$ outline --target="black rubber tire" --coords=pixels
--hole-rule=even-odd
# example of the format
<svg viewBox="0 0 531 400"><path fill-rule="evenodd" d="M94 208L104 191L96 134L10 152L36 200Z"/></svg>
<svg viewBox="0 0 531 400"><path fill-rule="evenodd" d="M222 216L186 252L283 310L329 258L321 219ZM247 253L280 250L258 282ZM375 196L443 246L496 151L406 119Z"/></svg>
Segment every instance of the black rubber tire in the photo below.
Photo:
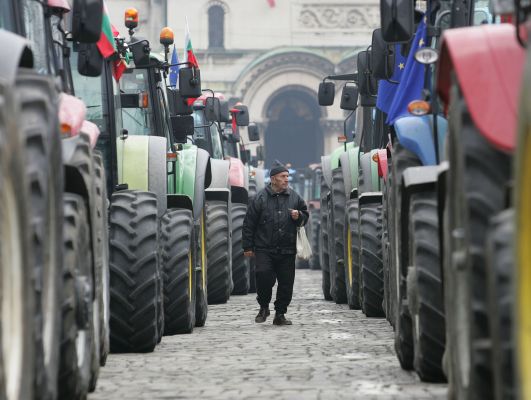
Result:
<svg viewBox="0 0 531 400"><path fill-rule="evenodd" d="M110 278L109 265L109 249L108 226L108 209L107 186L102 154L98 150L94 155L95 188L98 201L96 206L98 226L97 227L97 245L99 249L101 263L98 270L101 277L101 287L98 298L99 305L100 333L100 358L99 356L100 366L104 366L108 355L110 351L110 328L109 324L110 306L110 301L109 282Z"/></svg>
<svg viewBox="0 0 531 400"><path fill-rule="evenodd" d="M172 335L192 332L195 325L195 300L196 292L194 266L195 251L193 250L194 234L193 217L191 211L186 209L170 209L163 216L161 220L161 252L164 300L164 335Z"/></svg>
<svg viewBox="0 0 531 400"><path fill-rule="evenodd" d="M93 374L92 373L93 352L96 345L94 334L93 305L92 299L94 286L93 278L89 227L84 198L77 195L65 193L64 198L64 219L63 232L64 250L63 285L64 291L62 313L62 325L60 363L60 372L58 380L59 399L86 399ZM84 354L79 354L77 339L81 331L85 331Z"/></svg>
<svg viewBox="0 0 531 400"><path fill-rule="evenodd" d="M321 227L319 239L320 239L320 260L322 275L322 287L323 295L325 300L332 300L330 293L330 273L329 260L330 256L329 251L329 244L328 217L329 219L328 210L328 201L327 197L328 187L326 184L324 176L321 176L321 192L320 221L321 219L320 227Z"/></svg>
<svg viewBox="0 0 531 400"><path fill-rule="evenodd" d="M321 270L320 257L320 239L319 241L320 233L320 213L319 209L310 209L309 231L311 232L310 237L310 242L312 249L312 256L310 260L310 268L313 270Z"/></svg>
<svg viewBox="0 0 531 400"><path fill-rule="evenodd" d="M39 74L32 70L20 69L17 75L15 92L21 115L19 122L20 133L24 135L26 142L26 172L30 189L31 205L29 209L32 227L31 237L33 242L35 275L41 281L35 280L35 298L36 304L35 325L35 399L55 398L57 391L56 385L59 365L58 352L60 341L62 254L62 204L63 174L60 139L58 127L57 93L50 78ZM45 357L45 347L49 348L49 356ZM49 332L47 346L44 333ZM49 321L44 319L49 315ZM47 323L50 327L45 329Z"/></svg>
<svg viewBox="0 0 531 400"><path fill-rule="evenodd" d="M255 178L251 178L249 179L248 198L248 202L252 201L256 195L257 193L257 189L256 180Z"/></svg>
<svg viewBox="0 0 531 400"><path fill-rule="evenodd" d="M250 281L249 272L249 262L243 254L242 242L243 222L246 214L247 206L242 204L232 204L231 216L232 220L232 274L234 285L232 293L234 295L244 295L248 294Z"/></svg>
<svg viewBox="0 0 531 400"><path fill-rule="evenodd" d="M398 142L393 145L392 166L392 173L389 177L391 189L391 195L388 209L393 211L388 215L389 227L390 257L390 272L389 276L391 300L390 308L393 310L395 346L396 353L402 368L408 370L413 369L414 355L412 329L412 322L408 307L407 294L407 238L401 238L401 215L400 211L401 205L401 185L403 172L410 167L419 166L420 162L417 156L403 147Z"/></svg>
<svg viewBox="0 0 531 400"><path fill-rule="evenodd" d="M386 315L386 318L391 325L394 325L394 311L392 307L391 279L390 274L391 265L390 244L390 216L391 212L389 208L391 192L391 188L390 187L392 180L390 171L388 171L388 177L383 182L382 195L382 224L383 228L382 233L382 254L384 283L384 311Z"/></svg>
<svg viewBox="0 0 531 400"><path fill-rule="evenodd" d="M25 138L19 124L23 117L18 107L15 90L11 87L6 87L3 80L0 84L0 247L0 278L2 282L10 282L9 287L14 288L14 293L18 298L12 297L5 293L3 285L0 285L0 299L13 299L21 313L12 312L9 305L0 304L0 319L4 325L9 318L15 318L18 325L22 328L15 340L18 346L14 348L10 347L13 337L9 338L7 343L1 337L0 350L7 346L10 350L19 354L20 365L14 363L3 365L3 359L0 359L2 373L0 377L0 398L6 399L6 377L14 374L19 377L16 390L21 399L34 399L35 349L34 337L36 327L35 320L36 308L35 310L34 269L35 261L31 243L32 221L29 214L31 206L31 196L26 171L29 160L25 152ZM13 232L14 225L18 231Z"/></svg>
<svg viewBox="0 0 531 400"><path fill-rule="evenodd" d="M491 365L491 350L487 301L486 264L485 254L486 240L490 219L506 207L506 191L511 175L511 156L497 150L481 135L475 126L455 81L451 90L450 121L448 142L449 170L447 177L445 210L444 269L445 306L447 321L447 352L446 356L450 395L459 398L490 399L494 395Z"/></svg>
<svg viewBox="0 0 531 400"><path fill-rule="evenodd" d="M515 357L514 353L515 343L513 332L513 309L514 305L513 292L514 283L513 272L514 260L513 249L515 232L514 227L514 209L509 209L492 218L487 241L487 252L486 256L487 264L487 288L489 303L489 318L492 346L491 368L494 381L494 399L516 399L517 395L514 368Z"/></svg>
<svg viewBox="0 0 531 400"><path fill-rule="evenodd" d="M360 291L360 302L361 308L367 317L384 317L383 304L383 269L381 239L382 227L381 204L372 203L360 205L359 214L359 227L360 233L359 237L360 255L360 259L359 263L360 267L359 279Z"/></svg>
<svg viewBox="0 0 531 400"><path fill-rule="evenodd" d="M207 269L208 261L206 239L205 209L203 209L201 213L201 218L197 221L195 226L196 252L195 262L196 280L196 301L195 324L196 327L203 327L206 323L208 312L208 299L207 276Z"/></svg>
<svg viewBox="0 0 531 400"><path fill-rule="evenodd" d="M111 313L110 317L111 337L111 352L153 352L158 340L157 286L159 263L159 245L158 241L159 230L158 221L157 198L154 193L148 192L127 190L114 193L111 198L110 215L110 265Z"/></svg>
<svg viewBox="0 0 531 400"><path fill-rule="evenodd" d="M208 304L222 304L227 302L230 297L232 282L232 275L230 253L231 240L229 240L229 215L228 204L223 201L207 201L205 206L206 224L207 259L208 259L207 276L208 298Z"/></svg>
<svg viewBox="0 0 531 400"><path fill-rule="evenodd" d="M439 228L436 192L420 192L412 195L410 199L409 218L409 271L407 280L408 304L413 324L414 367L421 380L427 382L445 382L446 378L442 369L442 359L445 348L445 323L442 281L440 266L439 235Z"/></svg>
<svg viewBox="0 0 531 400"><path fill-rule="evenodd" d="M359 262L360 258L359 253L359 207L358 199L351 199L347 201L347 211L345 215L345 224L344 228L345 242L344 250L345 254L344 259L346 260L345 265L345 276L347 295L347 303L350 309L357 310L362 308L359 299ZM348 245L349 241L349 233L350 235L350 246Z"/></svg>
<svg viewBox="0 0 531 400"><path fill-rule="evenodd" d="M330 231L334 233L331 235L334 258L330 258L331 282L331 295L337 304L343 304L347 303L347 297L345 277L344 244L344 229L346 206L346 199L342 168L340 167L332 171L332 193L331 197L332 209L331 217L333 218ZM332 275L336 281L332 283Z"/></svg>

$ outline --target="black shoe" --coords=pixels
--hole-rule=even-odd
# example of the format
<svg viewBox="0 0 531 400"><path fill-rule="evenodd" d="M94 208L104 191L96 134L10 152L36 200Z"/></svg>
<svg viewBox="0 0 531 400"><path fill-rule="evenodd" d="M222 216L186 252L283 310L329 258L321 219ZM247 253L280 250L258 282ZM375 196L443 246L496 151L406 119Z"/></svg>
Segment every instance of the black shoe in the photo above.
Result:
<svg viewBox="0 0 531 400"><path fill-rule="evenodd" d="M275 325L292 325L292 323L290 320L286 319L284 314L279 314L277 313L274 318L273 323Z"/></svg>
<svg viewBox="0 0 531 400"><path fill-rule="evenodd" d="M270 310L267 308L262 307L259 312L257 316L255 318L255 322L257 323L261 323L265 322L267 318L270 314Z"/></svg>

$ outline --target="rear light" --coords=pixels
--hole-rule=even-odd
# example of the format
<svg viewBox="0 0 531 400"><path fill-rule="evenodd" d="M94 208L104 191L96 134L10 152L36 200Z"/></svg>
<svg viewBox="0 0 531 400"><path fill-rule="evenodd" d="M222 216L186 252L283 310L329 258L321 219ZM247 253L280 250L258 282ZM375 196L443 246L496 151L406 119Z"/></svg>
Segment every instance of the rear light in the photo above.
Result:
<svg viewBox="0 0 531 400"><path fill-rule="evenodd" d="M372 157L372 160L377 163L378 161L379 163L379 157L378 153L374 153Z"/></svg>
<svg viewBox="0 0 531 400"><path fill-rule="evenodd" d="M339 137L338 135L337 141L338 139L338 143L346 143L347 141L347 137L344 135L340 135Z"/></svg>
<svg viewBox="0 0 531 400"><path fill-rule="evenodd" d="M408 112L413 115L418 116L422 116L427 114L431 111L431 107L429 103L425 101L421 100L414 100L408 104Z"/></svg>
<svg viewBox="0 0 531 400"><path fill-rule="evenodd" d="M60 128L61 137L66 138L68 138L72 136L72 130L71 125L70 125L66 123L61 123Z"/></svg>
<svg viewBox="0 0 531 400"><path fill-rule="evenodd" d="M139 107L142 108L148 108L149 104L148 94L147 92L143 92L139 94Z"/></svg>
<svg viewBox="0 0 531 400"><path fill-rule="evenodd" d="M176 161L177 157L177 153L174 153L171 152L167 153L167 161L171 162Z"/></svg>

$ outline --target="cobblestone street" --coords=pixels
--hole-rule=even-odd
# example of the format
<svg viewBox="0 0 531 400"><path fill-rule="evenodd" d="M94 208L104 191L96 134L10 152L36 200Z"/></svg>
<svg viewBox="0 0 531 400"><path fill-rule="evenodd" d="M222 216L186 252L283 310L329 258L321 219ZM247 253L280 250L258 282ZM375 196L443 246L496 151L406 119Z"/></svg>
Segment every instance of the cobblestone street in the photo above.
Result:
<svg viewBox="0 0 531 400"><path fill-rule="evenodd" d="M277 327L272 325L272 314L265 324L254 324L254 318L258 309L254 294L246 296L233 296L227 304L210 306L206 327L195 329L192 335L165 337L154 353L142 354L110 355L106 366L101 370L97 391L89 396L89 400L110 399L328 399L445 399L446 385L422 384L415 374L401 369L394 353L392 328L385 319L367 319L358 311L350 311L346 305L338 305L322 300L319 271L297 270L294 299L287 315L293 322L293 326Z"/></svg>

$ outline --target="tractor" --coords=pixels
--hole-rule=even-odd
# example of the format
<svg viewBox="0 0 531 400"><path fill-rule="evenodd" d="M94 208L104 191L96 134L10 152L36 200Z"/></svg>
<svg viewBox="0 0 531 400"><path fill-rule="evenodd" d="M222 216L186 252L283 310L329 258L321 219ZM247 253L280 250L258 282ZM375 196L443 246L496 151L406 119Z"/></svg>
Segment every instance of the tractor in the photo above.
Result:
<svg viewBox="0 0 531 400"><path fill-rule="evenodd" d="M85 120L86 110L85 104L73 96L70 66L68 62L68 42L86 45L97 42L101 34L103 6L101 1L91 0L75 1L72 8L67 1L4 1L0 2L0 37L10 55L2 64L0 79L2 83L2 195L2 231L7 243L2 245L1 267L3 276L2 300L12 302L1 307L9 313L2 315L2 398L82 398L95 389L100 366L104 364L108 351L108 266L106 247L107 222L102 212L105 182L100 173L101 158L94 148L99 132L96 126Z"/></svg>

